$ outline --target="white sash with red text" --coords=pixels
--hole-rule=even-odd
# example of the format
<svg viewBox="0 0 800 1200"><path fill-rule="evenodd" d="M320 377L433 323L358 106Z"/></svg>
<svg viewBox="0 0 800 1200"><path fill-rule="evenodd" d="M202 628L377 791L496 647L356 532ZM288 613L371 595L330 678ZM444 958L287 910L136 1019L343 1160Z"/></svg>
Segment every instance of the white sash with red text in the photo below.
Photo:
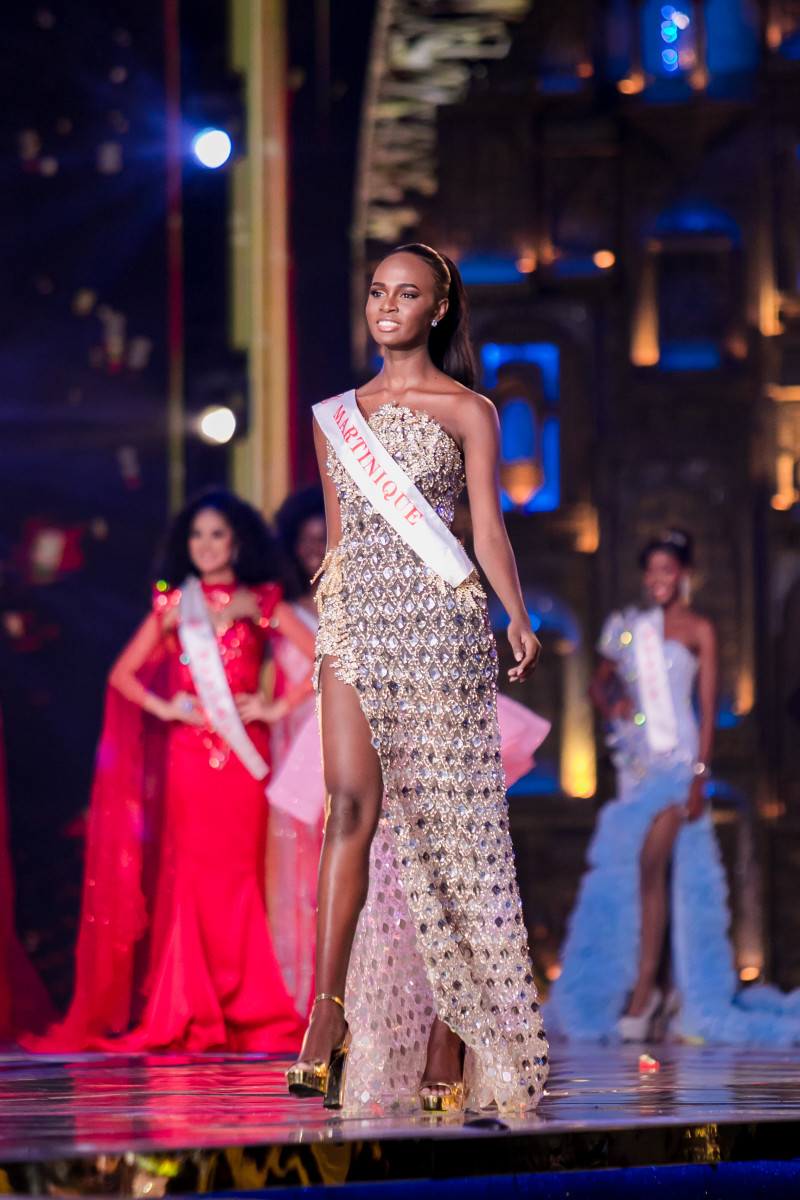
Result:
<svg viewBox="0 0 800 1200"><path fill-rule="evenodd" d="M396 531L424 563L455 588L473 572L473 565L461 545L403 469L395 461L371 429L358 408L355 390L317 403L313 408L314 416L335 451L340 462L372 505Z"/></svg>
<svg viewBox="0 0 800 1200"><path fill-rule="evenodd" d="M181 586L180 615L178 634L182 648L189 661L189 670L204 711L214 731L223 739L253 777L259 781L269 775L269 767L252 742L238 713L229 685L200 581L190 575Z"/></svg>
<svg viewBox="0 0 800 1200"><path fill-rule="evenodd" d="M664 614L660 608L641 614L633 621L633 647L638 677L640 700L645 719L644 727L648 742L652 750L657 753L667 753L678 746L678 732L676 716L669 683L664 651Z"/></svg>

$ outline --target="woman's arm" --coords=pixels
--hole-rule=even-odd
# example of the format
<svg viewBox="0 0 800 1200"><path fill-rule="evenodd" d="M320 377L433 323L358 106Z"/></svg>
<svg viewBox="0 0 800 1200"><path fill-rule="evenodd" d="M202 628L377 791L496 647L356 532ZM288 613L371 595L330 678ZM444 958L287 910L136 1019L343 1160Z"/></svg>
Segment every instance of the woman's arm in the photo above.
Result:
<svg viewBox="0 0 800 1200"><path fill-rule="evenodd" d="M316 643L315 638L303 621L299 619L289 604L282 599L276 606L270 619L270 627L276 630L288 640L298 647L304 655L313 661L316 653Z"/></svg>
<svg viewBox="0 0 800 1200"><path fill-rule="evenodd" d="M508 637L518 665L508 672L512 681L522 680L534 670L542 648L532 629L522 595L515 561L502 516L499 479L500 430L497 412L490 400L470 392L458 405L458 422L464 456L476 558L510 618Z"/></svg>
<svg viewBox="0 0 800 1200"><path fill-rule="evenodd" d="M158 613L150 613L112 666L107 682L127 699L163 721L178 720L198 726L204 723L202 715L195 707L193 698L181 691L168 701L147 690L137 677L138 672L159 649L163 639L162 620Z"/></svg>
<svg viewBox="0 0 800 1200"><path fill-rule="evenodd" d="M699 741L699 760L708 770L712 758L716 716L718 669L718 655L715 631L711 622L704 618L698 618L696 631L698 659L698 695L700 718ZM704 792L704 776L696 778L693 782L686 808L688 820L692 821L700 816L705 806Z"/></svg>
<svg viewBox="0 0 800 1200"><path fill-rule="evenodd" d="M308 675L276 700L270 700L260 691L253 693L240 693L235 696L235 702L241 719L246 723L257 721L269 723L284 719L314 692L311 669ZM316 650L315 638L304 623L298 618L288 603L281 599L275 607L270 618L270 627L285 637L302 651L313 663Z"/></svg>
<svg viewBox="0 0 800 1200"><path fill-rule="evenodd" d="M610 721L617 717L628 718L632 717L634 710L633 700L627 695L619 695L620 685L614 662L605 658L601 658L592 678L588 691L589 698L603 720Z"/></svg>

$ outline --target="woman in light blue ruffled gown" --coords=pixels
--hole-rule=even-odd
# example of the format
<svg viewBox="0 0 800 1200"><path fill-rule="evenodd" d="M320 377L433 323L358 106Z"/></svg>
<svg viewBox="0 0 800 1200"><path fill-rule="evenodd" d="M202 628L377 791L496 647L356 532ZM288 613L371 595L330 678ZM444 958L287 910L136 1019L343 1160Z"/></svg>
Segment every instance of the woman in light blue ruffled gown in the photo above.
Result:
<svg viewBox="0 0 800 1200"><path fill-rule="evenodd" d="M545 1010L549 1032L576 1039L621 1038L644 1042L656 1026L686 1037L721 1042L800 1043L800 994L784 995L769 986L739 991L728 930L727 884L711 816L703 794L713 740L717 658L713 626L690 609L687 597L692 542L683 531L670 530L648 546L641 556L645 588L653 608L613 613L605 623L599 645L602 660L592 684L591 697L610 727L609 743L617 773L618 796L603 807L587 854L588 863L562 950L562 969Z"/></svg>

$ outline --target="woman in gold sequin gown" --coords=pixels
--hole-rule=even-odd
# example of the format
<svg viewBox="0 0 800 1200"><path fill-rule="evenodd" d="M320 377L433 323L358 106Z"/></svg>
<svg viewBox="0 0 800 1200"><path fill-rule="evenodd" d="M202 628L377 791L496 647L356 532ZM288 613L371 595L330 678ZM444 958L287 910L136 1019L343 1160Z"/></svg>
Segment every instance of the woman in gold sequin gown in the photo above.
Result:
<svg viewBox="0 0 800 1200"><path fill-rule="evenodd" d="M328 816L320 868L316 974L317 1000L299 1062L327 1061L345 1034L345 1017L333 997L342 997L352 1039L344 1101L345 1109L380 1111L397 1105L413 1107L424 1096L458 1096L462 1073L468 1107L520 1111L536 1103L547 1075L547 1044L535 992L510 843L497 722L497 652L476 572L455 589L431 570L368 502L315 426L328 520L329 552L318 594L320 606L317 665ZM533 671L540 649L526 613L500 507L498 486L499 428L492 403L470 390L474 368L467 333L465 295L456 267L428 247L413 245L391 254L377 269L366 305L370 333L384 349L384 368L358 393L357 402L371 429L449 527L464 481L469 485L476 556L510 616L509 636L517 664L508 674L516 681Z"/></svg>

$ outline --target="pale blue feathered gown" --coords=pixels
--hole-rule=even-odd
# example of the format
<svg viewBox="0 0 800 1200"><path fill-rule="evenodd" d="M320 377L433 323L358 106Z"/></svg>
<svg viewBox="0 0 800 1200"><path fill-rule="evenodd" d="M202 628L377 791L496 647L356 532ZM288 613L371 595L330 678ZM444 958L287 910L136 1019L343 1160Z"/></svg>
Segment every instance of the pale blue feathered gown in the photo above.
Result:
<svg viewBox="0 0 800 1200"><path fill-rule="evenodd" d="M640 925L639 859L643 844L656 816L670 806L686 804L698 750L698 725L693 705L698 660L684 644L672 639L664 641L665 664L678 728L677 748L665 754L651 750L644 726L629 720L614 722L609 739L618 778L618 796L601 809L587 855L588 868L582 880L562 951L562 971L544 1011L549 1033L585 1040L613 1038L638 972ZM800 993L785 995L771 987L750 988L740 994L728 932L730 922L726 878L709 810L695 822L683 824L675 843L671 877L671 945L673 981L682 1001L680 1011L672 1022L670 1032L717 1042L800 1043ZM600 653L615 664L619 679L640 708L633 636L637 609L613 614L605 624L599 646ZM663 634L663 610L652 613Z"/></svg>

